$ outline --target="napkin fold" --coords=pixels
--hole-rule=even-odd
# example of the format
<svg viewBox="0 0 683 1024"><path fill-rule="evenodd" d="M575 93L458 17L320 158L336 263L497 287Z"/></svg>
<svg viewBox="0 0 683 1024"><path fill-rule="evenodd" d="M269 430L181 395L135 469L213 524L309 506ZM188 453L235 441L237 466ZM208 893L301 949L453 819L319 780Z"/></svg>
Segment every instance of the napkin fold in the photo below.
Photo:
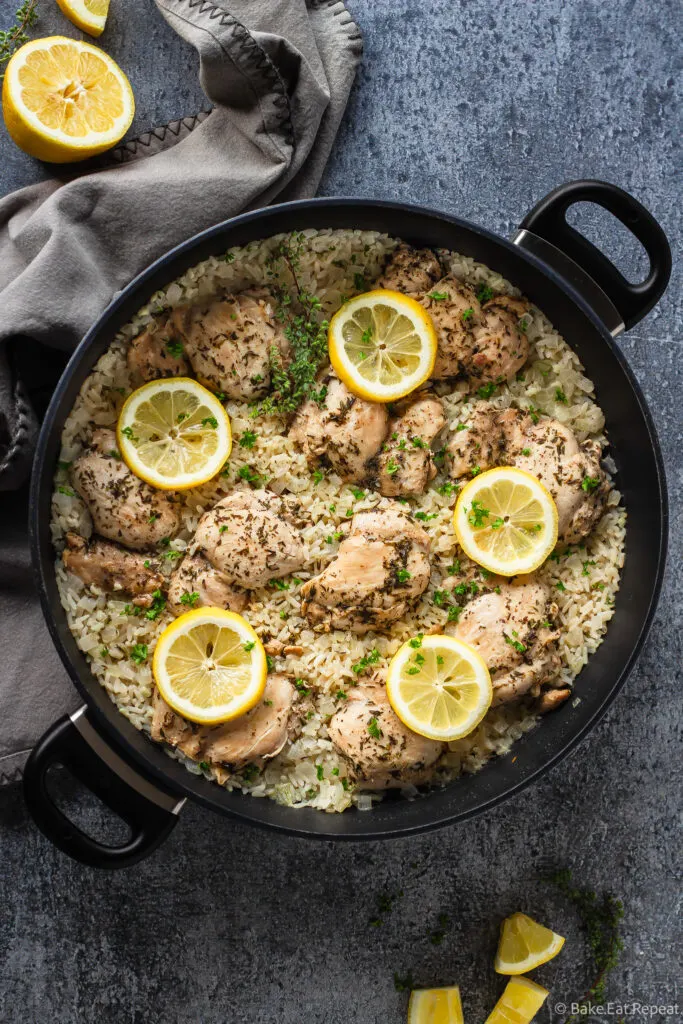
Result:
<svg viewBox="0 0 683 1024"><path fill-rule="evenodd" d="M200 82L212 109L160 126L89 164L76 178L68 167L58 178L17 191L0 201L0 486L0 649L4 663L0 679L0 784L17 780L31 746L59 715L76 707L79 701L44 627L33 583L26 537L26 486L37 435L40 410L52 387L60 353L69 353L117 292L156 258L199 231L243 211L314 194L328 158L363 50L360 32L340 0L154 0L169 24L198 51Z"/></svg>

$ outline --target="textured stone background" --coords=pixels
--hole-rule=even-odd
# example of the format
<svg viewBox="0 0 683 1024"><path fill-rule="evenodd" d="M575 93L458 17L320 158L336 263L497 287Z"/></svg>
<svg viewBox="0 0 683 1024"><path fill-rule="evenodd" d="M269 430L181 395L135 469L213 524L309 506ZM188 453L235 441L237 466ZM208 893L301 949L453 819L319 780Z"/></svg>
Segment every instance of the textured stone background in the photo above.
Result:
<svg viewBox="0 0 683 1024"><path fill-rule="evenodd" d="M0 1020L9 1024L176 1024L396 1024L405 1019L406 996L395 993L392 974L412 969L418 983L461 983L467 1024L482 1022L502 986L491 967L499 919L521 908L570 936L563 955L537 975L553 988L553 1001L569 1002L586 982L586 953L575 918L539 877L548 865L569 864L580 882L614 890L624 897L626 950L609 986L613 999L679 1004L680 838L680 643L681 471L680 264L666 297L654 313L620 341L646 392L664 445L674 506L669 574L650 640L623 694L578 752L515 800L464 826L390 844L330 845L280 838L189 807L170 841L146 864L113 876L83 869L49 847L27 818L19 790L0 792ZM478 0L348 0L365 34L365 59L324 184L323 193L403 198L440 207L508 235L534 201L562 181L583 176L610 179L635 193L658 217L679 252L681 232L680 154L675 85L680 44L678 0ZM157 15L151 3L115 0L103 43L131 75L138 103L136 131L203 107L192 55ZM0 130L0 193L19 187L46 172L14 149ZM642 269L625 234L595 212L581 222L630 272ZM368 927L379 891L402 887L404 894L381 928ZM50 0L41 0L41 34L73 33ZM84 822L102 827L97 811L77 793L64 795ZM441 946L427 939L441 911L452 921ZM0 0L0 23L8 22L17 0ZM544 1007L538 1021L561 1020Z"/></svg>

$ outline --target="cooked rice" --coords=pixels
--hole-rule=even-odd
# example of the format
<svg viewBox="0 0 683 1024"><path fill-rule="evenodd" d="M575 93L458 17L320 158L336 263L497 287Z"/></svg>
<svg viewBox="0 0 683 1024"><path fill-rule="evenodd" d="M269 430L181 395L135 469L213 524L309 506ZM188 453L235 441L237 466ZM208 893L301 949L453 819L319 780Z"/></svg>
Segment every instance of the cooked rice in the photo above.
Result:
<svg viewBox="0 0 683 1024"><path fill-rule="evenodd" d="M430 585L411 614L394 626L391 636L370 633L361 637L345 632L315 633L300 613L299 584L291 583L289 590L256 590L246 616L261 636L304 647L303 655L275 658L277 669L305 679L311 688L300 734L251 782L236 774L223 784L294 806L310 806L327 811L341 811L353 804L364 810L380 797L345 789L347 766L328 738L326 721L337 707L333 694L358 680L352 667L375 646L381 652L380 672L404 639L446 620L446 611L434 605L433 596L457 553L452 526L452 498L438 494L441 473L422 497L412 500L412 508L436 517L424 524L431 538L433 571ZM345 511L372 508L381 496L372 492L355 502L351 487L331 472L316 484L302 454L293 450L278 416L261 417L255 422L246 403L227 402L235 439L252 427L259 435L251 451L236 443L230 459L231 474L179 496L184 526L169 548L182 553L190 542L200 515L228 492L247 485L235 478L240 467L250 465L278 492L287 490L296 496L311 523L303 532L308 567L296 576L303 581L318 573L336 554L339 542L328 540L349 521ZM162 309L267 282L267 259L283 236L243 246L198 264L150 300L118 335L85 382L63 430L61 460L68 463L78 456L93 424L114 427L124 397L133 387L125 362L126 343ZM124 614L125 603L67 573L58 557L55 565L61 598L71 630L90 661L92 671L125 717L149 734L152 714L151 654L156 638L172 619L166 612L155 621ZM537 574L554 588L560 579L566 590L553 589L561 632L562 682L571 683L600 643L611 618L624 555L625 515L618 491L612 489L605 514L584 545L546 563ZM499 387L491 401L498 408L532 406L570 426L581 440L590 437L604 442L604 417L595 400L594 388L574 353L542 313L534 307L528 328L531 353L523 378ZM326 316L332 314L346 297L358 292L377 277L396 240L374 232L338 230L306 231L300 271L304 288L320 297ZM480 769L491 756L507 752L513 742L535 725L538 717L523 703L492 709L474 733L452 745L441 766L440 782ZM82 501L70 491L65 467L56 472L51 531L58 554L62 550L67 529L89 536L93 527ZM507 280L471 258L443 252L443 260L457 277L473 285L487 284L496 292L520 294ZM450 429L467 419L473 400L461 386L443 398ZM131 646L146 643L151 656L140 667L129 660ZM203 771L196 763L171 750L195 774ZM567 403L556 401L557 388L565 394ZM324 780L318 780L318 765L323 765Z"/></svg>

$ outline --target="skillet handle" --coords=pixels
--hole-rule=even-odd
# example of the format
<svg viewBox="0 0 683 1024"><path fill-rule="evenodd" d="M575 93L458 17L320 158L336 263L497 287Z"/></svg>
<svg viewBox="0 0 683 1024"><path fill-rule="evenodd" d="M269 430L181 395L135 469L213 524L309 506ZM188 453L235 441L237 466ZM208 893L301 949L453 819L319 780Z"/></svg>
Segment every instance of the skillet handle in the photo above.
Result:
<svg viewBox="0 0 683 1024"><path fill-rule="evenodd" d="M26 804L37 826L52 843L73 859L89 866L110 869L128 867L148 856L170 834L176 823L184 800L163 790L133 769L113 750L93 727L83 708L70 717L64 716L49 729L32 750L24 770L23 787ZM60 764L67 768L88 789L130 826L131 836L124 845L108 846L90 837L69 820L53 801L47 789L47 772L52 766Z"/></svg>
<svg viewBox="0 0 683 1024"><path fill-rule="evenodd" d="M630 194L615 185L597 180L578 180L558 187L537 204L523 219L515 243L533 252L570 280L614 334L634 326L648 313L665 291L671 274L672 260L670 246L664 231L648 210ZM644 246L650 262L649 273L645 280L637 284L630 283L601 251L566 222L566 214L570 206L580 202L592 202L602 207L620 220Z"/></svg>

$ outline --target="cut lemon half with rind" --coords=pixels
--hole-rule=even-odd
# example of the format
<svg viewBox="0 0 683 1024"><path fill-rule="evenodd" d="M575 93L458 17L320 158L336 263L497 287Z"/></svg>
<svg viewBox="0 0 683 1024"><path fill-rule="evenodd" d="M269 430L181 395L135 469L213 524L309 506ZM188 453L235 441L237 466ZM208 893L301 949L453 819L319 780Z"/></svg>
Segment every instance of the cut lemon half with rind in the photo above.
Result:
<svg viewBox="0 0 683 1024"><path fill-rule="evenodd" d="M381 289L357 295L345 303L332 318L329 328L329 352L331 364L339 377L354 394L371 401L386 403L400 399L422 385L432 373L437 353L437 335L429 314L415 299L394 291Z"/></svg>
<svg viewBox="0 0 683 1024"><path fill-rule="evenodd" d="M153 660L153 675L161 696L176 712L188 720L203 724L215 724L239 717L254 707L263 695L267 676L267 659L262 643L249 623L241 615L219 608L205 607L183 614L164 630L157 642Z"/></svg>
<svg viewBox="0 0 683 1024"><path fill-rule="evenodd" d="M459 739L473 731L490 708L492 697L492 684L487 666L478 653L466 644L456 638L444 635L418 636L401 645L389 665L386 685L389 702L402 723L412 731L433 740L447 742Z"/></svg>
<svg viewBox="0 0 683 1024"><path fill-rule="evenodd" d="M556 505L551 495L536 477L522 469L504 466L485 471L468 482L459 494L454 513L454 526L458 542L471 559L491 572L505 576L532 572L542 564L553 550L557 542L558 518Z"/></svg>
<svg viewBox="0 0 683 1024"><path fill-rule="evenodd" d="M549 995L549 991L527 978L519 977L510 980L492 1012L486 1020L485 1024L530 1024Z"/></svg>
<svg viewBox="0 0 683 1024"><path fill-rule="evenodd" d="M99 37L104 29L109 7L109 0L57 0L58 5L66 17L79 28L94 37Z"/></svg>
<svg viewBox="0 0 683 1024"><path fill-rule="evenodd" d="M106 53L91 43L58 36L29 41L14 53L6 68L2 93L3 114L8 132L16 144L29 155L48 162L65 163L86 159L107 150L120 141L132 122L135 107L132 89L124 72Z"/></svg>
<svg viewBox="0 0 683 1024"><path fill-rule="evenodd" d="M412 991L409 1000L407 1024L464 1024L461 1000L458 986L438 988Z"/></svg>
<svg viewBox="0 0 683 1024"><path fill-rule="evenodd" d="M545 963L557 955L565 944L565 938L522 913L515 913L503 921L495 963L495 972L505 975L521 975Z"/></svg>
<svg viewBox="0 0 683 1024"><path fill-rule="evenodd" d="M183 490L205 483L220 472L232 450L232 441L230 421L227 413L217 397L192 378L167 378L147 383L131 394L123 405L117 425L117 437L121 455L133 473L154 487L165 490Z"/></svg>

